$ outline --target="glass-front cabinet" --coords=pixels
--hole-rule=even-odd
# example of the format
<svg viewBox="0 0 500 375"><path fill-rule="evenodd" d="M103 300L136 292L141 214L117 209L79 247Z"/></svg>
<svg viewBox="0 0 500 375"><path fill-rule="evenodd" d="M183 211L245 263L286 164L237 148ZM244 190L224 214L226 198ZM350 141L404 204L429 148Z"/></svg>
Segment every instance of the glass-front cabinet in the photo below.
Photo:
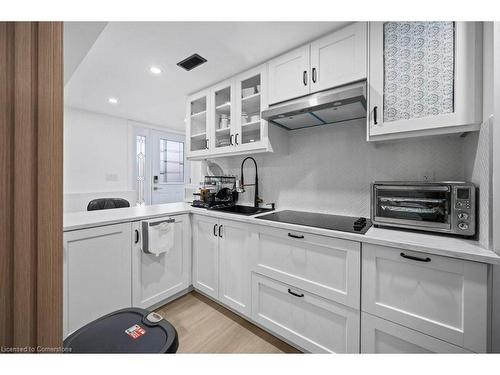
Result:
<svg viewBox="0 0 500 375"><path fill-rule="evenodd" d="M210 126L209 117L210 113L209 108L209 90L205 90L188 98L187 109L187 115L186 117L187 129L188 151L193 155L205 153L209 148L209 136Z"/></svg>
<svg viewBox="0 0 500 375"><path fill-rule="evenodd" d="M369 71L369 97L368 136L370 140L404 137L411 135L421 135L478 130L481 120L481 70L482 60L480 44L481 40L481 24L472 22L370 22L369 47L370 62Z"/></svg>
<svg viewBox="0 0 500 375"><path fill-rule="evenodd" d="M191 96L188 100L188 107L187 126L190 142L186 156L191 159L198 159L209 157L225 156L253 152L264 152L270 150L270 145L268 137L268 123L261 118L261 112L268 107L267 94L267 65L262 65L217 84L206 90Z"/></svg>

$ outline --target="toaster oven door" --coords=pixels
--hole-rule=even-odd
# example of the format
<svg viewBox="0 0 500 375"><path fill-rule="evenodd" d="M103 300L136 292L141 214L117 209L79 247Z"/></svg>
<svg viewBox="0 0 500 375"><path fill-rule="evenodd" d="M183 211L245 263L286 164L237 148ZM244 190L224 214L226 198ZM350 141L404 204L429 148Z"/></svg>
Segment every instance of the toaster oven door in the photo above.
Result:
<svg viewBox="0 0 500 375"><path fill-rule="evenodd" d="M445 232L450 231L451 227L450 203L451 201L451 190L450 186L442 185L402 186L394 185L374 185L373 194L373 218L375 223L400 226L408 228L436 230Z"/></svg>

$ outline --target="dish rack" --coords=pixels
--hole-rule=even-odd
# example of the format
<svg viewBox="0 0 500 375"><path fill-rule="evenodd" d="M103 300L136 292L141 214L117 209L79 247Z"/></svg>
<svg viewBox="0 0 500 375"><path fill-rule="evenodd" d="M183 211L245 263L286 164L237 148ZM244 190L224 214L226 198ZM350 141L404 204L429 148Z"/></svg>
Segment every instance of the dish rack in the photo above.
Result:
<svg viewBox="0 0 500 375"><path fill-rule="evenodd" d="M222 189L226 188L234 190L236 186L236 176L204 176L203 187L211 190L216 193Z"/></svg>

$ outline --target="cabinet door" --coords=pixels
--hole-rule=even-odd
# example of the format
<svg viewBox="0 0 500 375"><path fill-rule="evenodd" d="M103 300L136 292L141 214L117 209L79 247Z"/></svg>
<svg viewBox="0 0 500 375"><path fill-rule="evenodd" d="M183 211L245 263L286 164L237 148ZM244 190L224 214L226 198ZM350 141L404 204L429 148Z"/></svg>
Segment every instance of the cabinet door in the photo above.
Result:
<svg viewBox="0 0 500 375"><path fill-rule="evenodd" d="M252 278L252 316L255 321L272 331L308 351L315 353L359 353L360 311L330 301L290 285L253 273Z"/></svg>
<svg viewBox="0 0 500 375"><path fill-rule="evenodd" d="M310 90L310 76L309 72L310 64L310 45L308 44L278 57L268 62L269 78L269 103L272 104L309 94Z"/></svg>
<svg viewBox="0 0 500 375"><path fill-rule="evenodd" d="M212 111L211 109L212 123L215 125L211 128L210 145L210 149L216 152L228 151L230 148L234 147L234 143L236 115L235 106L236 101L234 91L234 81L230 79L216 85L210 89L211 101Z"/></svg>
<svg viewBox="0 0 500 375"><path fill-rule="evenodd" d="M210 120L212 111L209 90L204 90L189 97L187 101L186 120L187 129L186 136L188 146L187 151L188 156L193 156L202 155L208 152L210 144L209 136L211 131L211 122Z"/></svg>
<svg viewBox="0 0 500 375"><path fill-rule="evenodd" d="M148 308L188 288L190 284L191 254L190 245L191 240L189 219L188 215L181 215L172 217L158 218L159 221L163 219L174 219L174 247L167 253L163 253L158 256L151 254L144 253L142 250L142 239L141 222L133 222L133 252L132 256L133 268L133 307Z"/></svg>
<svg viewBox="0 0 500 375"><path fill-rule="evenodd" d="M251 289L249 262L249 254L252 248L251 243L252 239L247 225L240 223L227 220L220 220L218 232L220 233L219 246L219 282L220 286L219 295L219 300L225 304L246 316L250 316L250 287Z"/></svg>
<svg viewBox="0 0 500 375"><path fill-rule="evenodd" d="M257 244L252 252L252 269L257 272L281 281L292 284L315 294L358 309L360 305L360 243L358 242L281 229L256 226L257 236Z"/></svg>
<svg viewBox="0 0 500 375"><path fill-rule="evenodd" d="M311 43L311 92L315 92L342 85L367 78L367 23L363 22L358 22L343 28L333 33Z"/></svg>
<svg viewBox="0 0 500 375"><path fill-rule="evenodd" d="M481 86L482 52L481 27L479 23L467 22L370 22L370 31L369 52L370 56L369 93L369 137L391 135L395 137L419 131L417 134L434 134L438 130L443 133L449 128L455 127L450 131L465 131L459 126L478 126L482 117L482 91Z"/></svg>
<svg viewBox="0 0 500 375"><path fill-rule="evenodd" d="M193 287L216 299L218 298L218 271L219 257L218 248L219 244L218 229L218 221L219 220L199 215L193 218Z"/></svg>
<svg viewBox="0 0 500 375"><path fill-rule="evenodd" d="M131 306L131 258L132 236L130 223L126 223L79 230L64 233L64 333L68 335L88 323L104 315L119 309Z"/></svg>
<svg viewBox="0 0 500 375"><path fill-rule="evenodd" d="M361 353L399 353L403 354L428 353L469 353L468 351L460 347L450 344L446 342L410 329L405 327L363 312L361 315Z"/></svg>
<svg viewBox="0 0 500 375"><path fill-rule="evenodd" d="M467 261L368 244L363 244L362 283L362 310L369 313L476 352L485 352L487 348L487 264Z"/></svg>
<svg viewBox="0 0 500 375"><path fill-rule="evenodd" d="M236 117L234 122L236 126L235 143L237 150L248 150L262 147L268 136L267 127L267 122L261 118L261 112L267 108L267 96L268 92L267 77L267 66L263 65L258 67L237 76L235 80L236 84Z"/></svg>

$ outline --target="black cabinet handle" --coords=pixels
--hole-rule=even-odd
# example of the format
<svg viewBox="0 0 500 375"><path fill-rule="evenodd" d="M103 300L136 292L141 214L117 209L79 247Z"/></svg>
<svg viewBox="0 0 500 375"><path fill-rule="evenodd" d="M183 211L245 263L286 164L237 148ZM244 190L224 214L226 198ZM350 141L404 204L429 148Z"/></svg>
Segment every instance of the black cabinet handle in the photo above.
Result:
<svg viewBox="0 0 500 375"><path fill-rule="evenodd" d="M298 294L294 292L290 289L288 289L288 293L294 296L299 297L299 298L304 297L304 296L303 292L302 294Z"/></svg>
<svg viewBox="0 0 500 375"><path fill-rule="evenodd" d="M232 133L230 136L230 144L232 147L233 143L233 139L234 135Z"/></svg>
<svg viewBox="0 0 500 375"><path fill-rule="evenodd" d="M219 237L223 238L222 237L221 230L223 226L224 225L220 225L218 229L218 233Z"/></svg>
<svg viewBox="0 0 500 375"><path fill-rule="evenodd" d="M294 238L298 239L302 239L305 237L302 235L295 235L291 233L288 233L288 236Z"/></svg>
<svg viewBox="0 0 500 375"><path fill-rule="evenodd" d="M139 232L136 228L135 231L135 242L133 242L137 244L139 241Z"/></svg>
<svg viewBox="0 0 500 375"><path fill-rule="evenodd" d="M316 74L316 68L312 68L312 79L313 83L316 83L316 77L317 79Z"/></svg>
<svg viewBox="0 0 500 375"><path fill-rule="evenodd" d="M377 114L378 108L376 105L373 110L374 121L374 125L378 125Z"/></svg>
<svg viewBox="0 0 500 375"><path fill-rule="evenodd" d="M431 258L427 257L425 258L417 257L409 255L406 254L402 252L401 254L400 252L400 256L404 258L416 261L425 262L430 262L431 260Z"/></svg>
<svg viewBox="0 0 500 375"><path fill-rule="evenodd" d="M307 85L307 72L305 69L303 72L303 83L306 87Z"/></svg>
<svg viewBox="0 0 500 375"><path fill-rule="evenodd" d="M217 228L217 224L214 224L213 231L214 236L217 236L217 231L216 233Z"/></svg>
<svg viewBox="0 0 500 375"><path fill-rule="evenodd" d="M238 137L239 133L236 133L235 136L235 145L236 145L240 144L238 142Z"/></svg>
<svg viewBox="0 0 500 375"><path fill-rule="evenodd" d="M209 140L207 139L205 139L205 148L208 149L209 147Z"/></svg>

